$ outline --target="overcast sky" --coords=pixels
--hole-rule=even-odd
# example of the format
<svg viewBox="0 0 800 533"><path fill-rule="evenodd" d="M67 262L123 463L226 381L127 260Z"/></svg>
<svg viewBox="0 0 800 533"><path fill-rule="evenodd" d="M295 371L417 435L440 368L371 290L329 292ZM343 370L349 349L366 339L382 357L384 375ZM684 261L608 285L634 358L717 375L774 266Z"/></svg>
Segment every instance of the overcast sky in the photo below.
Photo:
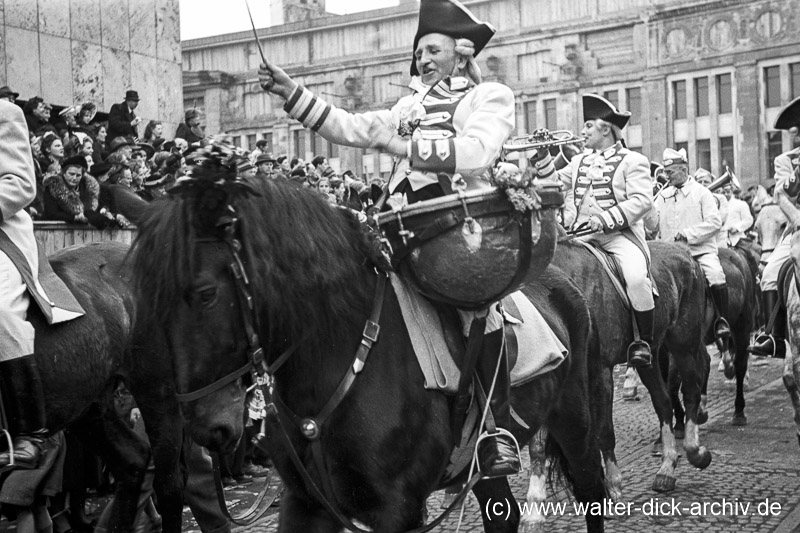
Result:
<svg viewBox="0 0 800 533"><path fill-rule="evenodd" d="M181 26L181 39L184 40L249 30L251 28L247 11L245 0L180 0ZM328 12L340 14L345 14L398 5L399 0L327 0L326 6ZM256 28L266 27L270 25L269 6L269 0L249 0L250 8Z"/></svg>

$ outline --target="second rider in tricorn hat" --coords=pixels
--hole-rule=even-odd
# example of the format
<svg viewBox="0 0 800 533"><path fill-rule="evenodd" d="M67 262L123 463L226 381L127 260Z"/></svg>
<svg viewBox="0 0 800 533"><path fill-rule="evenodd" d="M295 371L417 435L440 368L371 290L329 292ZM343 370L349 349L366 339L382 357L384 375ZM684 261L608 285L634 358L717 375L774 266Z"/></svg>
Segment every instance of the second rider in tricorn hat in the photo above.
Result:
<svg viewBox="0 0 800 533"><path fill-rule="evenodd" d="M453 183L463 178L470 187L480 185L478 178L487 174L515 126L514 94L507 86L493 82L481 83L481 73L474 59L495 33L494 27L478 19L458 0L421 0L418 29L413 42L410 87L414 93L400 99L392 109L355 114L337 108L294 81L278 66L271 64L262 65L258 73L262 87L286 99L285 110L294 118L333 143L355 147L380 149L397 157L400 163L389 185L389 191L411 203L434 198L452 192ZM509 393L509 377L502 340L502 319L492 327L489 319L478 369L486 390L491 383L498 356L503 359L491 404L497 427L510 428ZM482 440L478 451L482 474L490 476L502 476L517 472L520 468L516 444L509 435L496 435ZM462 311L462 318L467 329L474 315Z"/></svg>

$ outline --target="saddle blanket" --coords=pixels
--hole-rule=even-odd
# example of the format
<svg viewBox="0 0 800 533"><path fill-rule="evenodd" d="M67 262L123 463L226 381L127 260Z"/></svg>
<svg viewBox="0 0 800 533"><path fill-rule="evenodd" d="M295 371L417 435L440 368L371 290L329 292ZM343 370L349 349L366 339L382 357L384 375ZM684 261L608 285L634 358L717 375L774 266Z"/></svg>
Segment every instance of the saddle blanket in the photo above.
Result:
<svg viewBox="0 0 800 533"><path fill-rule="evenodd" d="M503 316L493 305L487 320L487 330L490 323L504 323L512 386L523 385L537 376L554 369L567 357L568 351L545 321L541 314L524 294L518 291L502 299ZM399 276L391 274L391 282L397 296L415 353L425 378L425 388L439 390L453 394L457 391L460 373L445 339L440 318L432 304Z"/></svg>

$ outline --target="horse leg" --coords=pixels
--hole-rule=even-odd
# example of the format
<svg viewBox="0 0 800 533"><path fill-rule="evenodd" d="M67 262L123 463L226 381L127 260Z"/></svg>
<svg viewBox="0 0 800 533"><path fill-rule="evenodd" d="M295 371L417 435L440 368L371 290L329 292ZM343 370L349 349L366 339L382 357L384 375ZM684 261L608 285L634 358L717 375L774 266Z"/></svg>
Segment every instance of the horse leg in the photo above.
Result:
<svg viewBox="0 0 800 533"><path fill-rule="evenodd" d="M545 441L547 437L547 429L541 428L528 443L531 467L528 491L526 495L526 511L521 513L520 526L520 531L524 533L537 533L545 530L545 516L540 511L546 500L546 468Z"/></svg>
<svg viewBox="0 0 800 533"><path fill-rule="evenodd" d="M700 402L698 410L697 420L699 424L703 424L707 422L708 418L707 405L707 395L708 381L710 377L711 365L711 358L704 344L701 343L699 355L700 360L698 364L702 374L700 382Z"/></svg>
<svg viewBox="0 0 800 533"><path fill-rule="evenodd" d="M750 329L748 323L747 327L737 327L733 332L733 341L736 356L734 362L736 382L735 409L732 421L732 426L744 426L748 423L744 411L745 407L744 390L744 385L745 379L748 369L748 363L749 355L746 348L749 341L749 333Z"/></svg>
<svg viewBox="0 0 800 533"><path fill-rule="evenodd" d="M520 521L520 511L509 485L506 477L498 477L480 480L473 488L473 493L476 497L480 506L484 529L485 533L512 533L517 532Z"/></svg>
<svg viewBox="0 0 800 533"><path fill-rule="evenodd" d="M109 398L100 416L92 416L92 412L74 425L73 430L85 446L99 455L110 468L117 482L116 494L103 514L105 519L98 522L96 531L133 531L137 515L143 509L142 505L137 503L150 456L149 445L145 439L136 434L126 421L117 416L111 405Z"/></svg>
<svg viewBox="0 0 800 533"><path fill-rule="evenodd" d="M581 408L581 393L577 390L567 390L561 393L563 400L550 417L548 426L551 431L545 448L552 454L551 462L569 472L568 477L572 479L572 491L578 504L584 508L587 531L591 533L604 531L603 503L607 495L605 486L601 456L595 435L590 431L586 432L585 428L591 428L590 407L584 402L584 408ZM571 388L578 389L573 385L567 385Z"/></svg>
<svg viewBox="0 0 800 533"><path fill-rule="evenodd" d="M687 458L692 465L701 469L708 467L712 459L711 454L705 446L701 446L699 442L699 426L698 417L700 410L700 399L701 375L698 371L702 364L703 347L699 344L691 351L684 351L685 356L673 358L683 379L682 386L684 405L687 417L684 447Z"/></svg>
<svg viewBox="0 0 800 533"><path fill-rule="evenodd" d="M797 353L796 342L789 343L790 348L787 353L784 363L784 368L782 377L784 385L788 392L794 409L794 421L796 425L796 432L799 446L800 444L800 358Z"/></svg>
<svg viewBox="0 0 800 533"><path fill-rule="evenodd" d="M622 500L622 475L616 459L615 450L616 443L613 422L613 398L614 384L612 367L607 367L602 370L600 379L591 379L590 386L592 390L591 398L605 398L605 401L592 402L594 428L598 427L598 443L605 468L605 479L606 489L609 499L616 502Z"/></svg>
<svg viewBox="0 0 800 533"><path fill-rule="evenodd" d="M659 421L659 431L662 447L662 463L656 475L652 488L658 492L668 492L674 490L676 481L675 470L678 458L673 431L673 413L669 395L658 368L649 367L637 369L643 383L651 395L651 400Z"/></svg>
<svg viewBox="0 0 800 533"><path fill-rule="evenodd" d="M628 367L626 371L624 384L623 385L623 400L633 401L639 399L638 392L638 388L639 380L638 375L633 367Z"/></svg>
<svg viewBox="0 0 800 533"><path fill-rule="evenodd" d="M674 416L674 428L673 432L676 439L683 439L685 434L685 412L679 395L681 383L681 377L677 369L675 364L670 364L667 379L667 384L669 393Z"/></svg>

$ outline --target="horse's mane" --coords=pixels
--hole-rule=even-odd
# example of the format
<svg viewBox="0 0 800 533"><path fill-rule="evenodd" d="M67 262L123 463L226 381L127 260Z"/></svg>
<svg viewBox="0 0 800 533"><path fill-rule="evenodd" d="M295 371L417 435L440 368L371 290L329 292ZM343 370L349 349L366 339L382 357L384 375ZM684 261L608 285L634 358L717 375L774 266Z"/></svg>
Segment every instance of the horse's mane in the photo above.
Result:
<svg viewBox="0 0 800 533"><path fill-rule="evenodd" d="M333 342L346 332L353 332L350 323L368 311L372 296L367 276L373 268L389 269L382 255L377 238L347 210L330 206L318 193L287 181L258 179L249 182L258 196L240 197L233 202L239 219L243 261L250 279L253 296L259 307L262 330L270 338L262 340L268 349L270 343L278 349L302 337L314 342ZM139 232L131 253L138 306L137 316L154 326L167 320L171 312L192 287L196 234L192 202L179 196L169 195L153 202L139 222Z"/></svg>

